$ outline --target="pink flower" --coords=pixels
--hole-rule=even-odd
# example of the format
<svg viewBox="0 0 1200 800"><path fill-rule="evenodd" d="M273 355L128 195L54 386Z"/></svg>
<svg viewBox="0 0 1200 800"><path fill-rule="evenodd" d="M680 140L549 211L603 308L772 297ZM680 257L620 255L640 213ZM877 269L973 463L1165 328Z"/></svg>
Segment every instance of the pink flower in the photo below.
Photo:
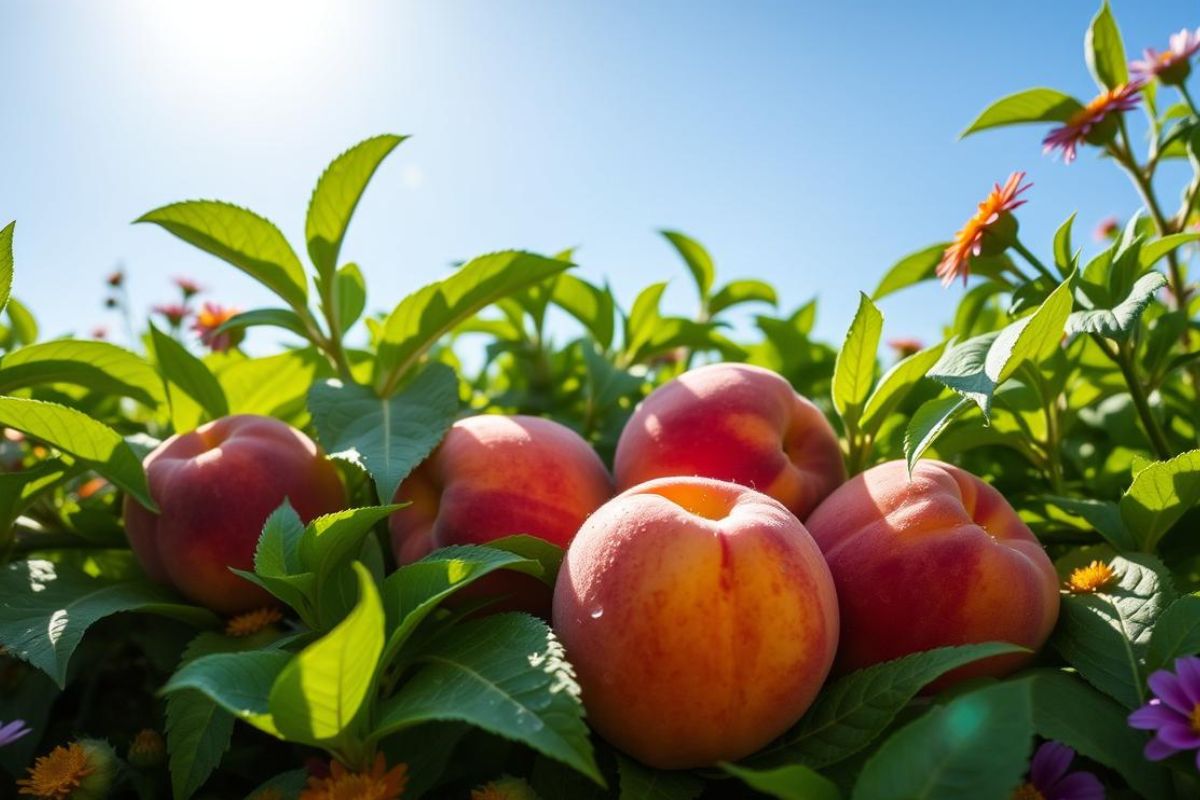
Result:
<svg viewBox="0 0 1200 800"><path fill-rule="evenodd" d="M240 343L244 335L244 330L228 331L218 334L217 330L226 322L238 314L238 309L230 307L223 307L217 304L206 302L201 310L197 315L192 327L200 336L201 342L215 352L225 352Z"/></svg>
<svg viewBox="0 0 1200 800"><path fill-rule="evenodd" d="M1174 672L1160 669L1149 676L1148 683L1155 696L1146 704L1129 716L1128 722L1133 728L1156 731L1154 737L1146 744L1144 754L1147 759L1157 761L1188 750L1197 750L1196 763L1200 770L1200 657L1191 656L1176 659Z"/></svg>
<svg viewBox="0 0 1200 800"><path fill-rule="evenodd" d="M915 338L907 337L902 337L889 340L886 345L894 350L899 358L904 358L914 354L923 349L924 345L921 341Z"/></svg>
<svg viewBox="0 0 1200 800"><path fill-rule="evenodd" d="M1132 81L1100 94L1068 119L1065 124L1052 130L1043 140L1044 152L1050 153L1057 149L1062 151L1064 163L1069 164L1075 159L1078 145L1083 142L1099 145L1108 143L1116 134L1116 117L1111 115L1134 109L1140 100L1139 93L1143 84L1139 81Z"/></svg>
<svg viewBox="0 0 1200 800"><path fill-rule="evenodd" d="M1093 238L1098 242L1103 242L1111 239L1115 236L1119 229L1119 221L1115 216L1111 216L1100 221L1097 225L1093 232Z"/></svg>
<svg viewBox="0 0 1200 800"><path fill-rule="evenodd" d="M1017 198L1033 184L1020 184L1026 174L1022 171L1012 173L1004 185L996 184L986 199L979 204L976 212L955 235L953 241L946 249L936 269L936 275L942 279L942 283L947 286L960 276L966 282L969 272L970 259L981 254L986 246L998 253L1010 246L1016 231L1015 219L1009 213L1027 201Z"/></svg>
<svg viewBox="0 0 1200 800"><path fill-rule="evenodd" d="M184 277L177 277L172 280L183 294L185 301L203 291L202 287L192 279Z"/></svg>
<svg viewBox="0 0 1200 800"><path fill-rule="evenodd" d="M156 304L152 309L153 312L158 314L165 318L172 327L178 327L189 314L189 309L183 305L178 303Z"/></svg>
<svg viewBox="0 0 1200 800"><path fill-rule="evenodd" d="M1132 61L1129 66L1131 75L1135 80L1145 83L1157 77L1164 83L1170 85L1180 85L1190 74L1190 58L1200 51L1200 27L1194 33L1185 28L1170 36L1168 50L1160 52L1148 47L1144 52L1143 60Z"/></svg>
<svg viewBox="0 0 1200 800"><path fill-rule="evenodd" d="M106 327L102 326L95 326L91 332L91 338L98 340L105 340L108 336L108 331Z"/></svg>
<svg viewBox="0 0 1200 800"><path fill-rule="evenodd" d="M125 278L124 271L119 269L107 275L106 282L109 286L116 288L121 287Z"/></svg>

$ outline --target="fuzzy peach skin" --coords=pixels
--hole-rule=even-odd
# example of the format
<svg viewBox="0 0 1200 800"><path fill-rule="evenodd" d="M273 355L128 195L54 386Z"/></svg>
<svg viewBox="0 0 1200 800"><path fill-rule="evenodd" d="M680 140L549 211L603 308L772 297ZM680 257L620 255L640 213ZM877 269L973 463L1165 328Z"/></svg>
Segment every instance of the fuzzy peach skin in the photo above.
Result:
<svg viewBox="0 0 1200 800"><path fill-rule="evenodd" d="M583 526L567 553L557 580L553 610L554 627L576 672L590 723L608 741L648 765L668 769L700 767L749 755L789 728L811 704L833 663L838 637L837 601L828 568L803 524L778 501L740 485L711 479L682 477L653 480L624 492L599 509Z"/></svg>
<svg viewBox="0 0 1200 800"><path fill-rule="evenodd" d="M939 647L989 641L1008 641L1036 651L1045 643L1055 624L1059 609L1058 579L1053 565L1039 542L1000 493L975 476L953 465L924 459L916 464L910 481L904 461L889 461L854 477L828 497L805 522L824 554L835 582L840 603L842 631L836 670L849 671L915 652ZM968 677L1005 675L1029 661L1024 654L985 660L955 671L934 685L940 688Z"/></svg>
<svg viewBox="0 0 1200 800"><path fill-rule="evenodd" d="M230 567L248 570L253 566L253 554L265 520L287 498L304 521L345 508L346 494L334 467L307 436L279 420L255 415L235 415L212 421L191 432L170 437L144 459L150 493L161 511L156 515L128 496L124 504L124 520L130 544L149 577L172 585L187 598L220 613L241 613L273 602L267 593L230 571Z"/></svg>
<svg viewBox="0 0 1200 800"><path fill-rule="evenodd" d="M820 410L810 401L796 393L784 378L770 370L743 364L720 363L693 369L655 390L640 404L622 432L616 452L614 470L619 491L654 478L672 476L700 476L735 482L775 497L802 520L846 478L838 437Z"/></svg>
<svg viewBox="0 0 1200 800"><path fill-rule="evenodd" d="M455 422L435 452L401 484L396 494L396 501L411 501L412 505L392 515L389 522L394 553L401 564L413 562L440 546L482 543L514 534L532 534L565 549L587 517L612 496L612 481L601 459L582 437L555 421L530 416L475 415Z"/></svg>

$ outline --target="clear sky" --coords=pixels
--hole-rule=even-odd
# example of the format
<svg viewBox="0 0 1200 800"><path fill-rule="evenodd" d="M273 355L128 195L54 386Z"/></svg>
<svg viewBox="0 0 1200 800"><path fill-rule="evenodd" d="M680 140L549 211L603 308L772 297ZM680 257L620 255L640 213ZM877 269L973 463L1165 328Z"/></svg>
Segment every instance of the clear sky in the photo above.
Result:
<svg viewBox="0 0 1200 800"><path fill-rule="evenodd" d="M1046 84L1089 98L1096 92L1082 59L1084 31L1098 4L1092 0L865 2L498 1L305 3L0 0L0 223L18 219L16 295L31 305L49 335L116 324L101 307L103 276L119 261L128 268L135 307L172 299L171 275L189 275L211 288L211 298L247 309L266 302L266 292L240 273L153 227L128 223L158 205L189 198L218 198L248 206L278 223L301 253L305 205L316 177L334 155L362 138L386 131L412 135L380 169L351 228L342 256L364 267L374 311L391 307L404 293L444 273L448 262L510 246L552 252L575 244L584 277L609 278L624 304L649 281L672 279L666 305L682 312L694 303L687 274L655 229L671 226L694 235L714 253L720 277L759 276L777 284L787 310L819 294L818 333L839 339L862 289L870 291L888 266L907 252L950 236L996 180L1025 168L1035 184L1021 213L1023 240L1044 253L1057 223L1078 209L1083 242L1099 219L1138 207L1124 177L1086 152L1069 168L1040 154L1041 128L1012 128L956 142L956 135L990 100L1019 89ZM1195 0L1113 0L1131 55L1146 45L1164 47L1169 32L1200 23ZM885 336L934 337L951 313L949 297L932 285L884 301Z"/></svg>

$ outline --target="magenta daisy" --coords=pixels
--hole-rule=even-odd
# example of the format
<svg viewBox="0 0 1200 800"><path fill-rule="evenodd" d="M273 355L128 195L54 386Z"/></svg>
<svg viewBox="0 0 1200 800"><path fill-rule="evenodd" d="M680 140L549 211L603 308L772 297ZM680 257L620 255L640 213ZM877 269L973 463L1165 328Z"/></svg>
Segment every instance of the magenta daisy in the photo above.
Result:
<svg viewBox="0 0 1200 800"><path fill-rule="evenodd" d="M1052 130L1043 140L1044 152L1049 153L1061 149L1064 163L1069 164L1076 158L1079 143L1106 144L1116 134L1115 114L1134 109L1140 100L1141 81L1132 81L1103 92L1074 114L1061 126Z"/></svg>
<svg viewBox="0 0 1200 800"><path fill-rule="evenodd" d="M1193 32L1185 28L1170 36L1168 49L1160 52L1148 47L1144 52L1143 59L1130 62L1131 76L1138 81L1147 82L1156 77L1166 85L1181 85L1190 73L1190 58L1200 51L1200 28Z"/></svg>
<svg viewBox="0 0 1200 800"><path fill-rule="evenodd" d="M1013 800L1105 800L1104 786L1094 774L1084 771L1068 772L1076 751L1058 742L1047 741L1038 748L1031 761L1028 779L1013 792Z"/></svg>
<svg viewBox="0 0 1200 800"><path fill-rule="evenodd" d="M1174 672L1165 669L1154 672L1148 679L1149 686L1155 696L1145 705L1131 714L1127 722L1134 728L1156 731L1154 737L1147 743L1144 752L1146 758L1154 761L1162 760L1181 752L1200 749L1200 657L1191 656L1176 659ZM1196 757L1197 768L1200 769L1200 751Z"/></svg>

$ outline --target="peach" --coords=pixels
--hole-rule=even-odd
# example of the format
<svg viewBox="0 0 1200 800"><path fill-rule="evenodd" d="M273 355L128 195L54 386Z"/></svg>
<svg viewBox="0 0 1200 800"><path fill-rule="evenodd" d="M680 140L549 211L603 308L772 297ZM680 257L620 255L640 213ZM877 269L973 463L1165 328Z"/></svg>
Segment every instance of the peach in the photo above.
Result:
<svg viewBox="0 0 1200 800"><path fill-rule="evenodd" d="M804 525L777 500L737 484L703 478L660 478L630 489L600 508L583 526L568 551L558 577L553 606L553 625L577 674L589 721L611 743L650 766L669 769L700 767L749 755L789 728L811 704L834 661L838 634L837 600L829 570Z"/></svg>
<svg viewBox="0 0 1200 800"><path fill-rule="evenodd" d="M613 495L612 481L601 459L582 437L555 421L530 416L475 415L455 422L438 448L397 488L396 501L412 501L410 506L392 515L389 522L394 553L399 564L410 563L445 545L481 544L510 535L525 534L538 537L565 549L587 517ZM506 572L484 578L483 590L471 596L519 595L515 608L544 613L549 609L549 589L535 579Z"/></svg>
<svg viewBox="0 0 1200 800"><path fill-rule="evenodd" d="M840 604L842 631L836 670L849 671L915 652L946 646L1002 640L1036 650L1044 644L1056 623L1059 607L1058 581L1053 564L1038 541L1001 494L979 478L953 465L925 459L916 464L910 480L904 461L882 463L847 482L826 499L808 519L806 525L824 554L835 581ZM938 688L968 677L1001 676L1027 663L1031 656L1023 654L984 660L957 670L934 685Z"/></svg>
<svg viewBox="0 0 1200 800"><path fill-rule="evenodd" d="M820 410L810 401L796 393L783 377L766 369L743 364L721 363L694 369L656 389L640 404L622 432L615 455L615 475L619 491L657 477L692 475L731 481L758 490L776 499L802 519L846 478L838 437Z"/></svg>
<svg viewBox="0 0 1200 800"><path fill-rule="evenodd" d="M191 432L171 436L146 457L145 466L151 495L160 510L155 514L130 497L125 497L124 518L130 545L150 578L173 585L185 597L220 613L238 613L273 603L269 594L230 571L230 567L248 570L253 567L253 556L265 519L287 498L304 521L345 508L346 495L335 468L308 437L279 420L255 415L234 415L212 421Z"/></svg>

